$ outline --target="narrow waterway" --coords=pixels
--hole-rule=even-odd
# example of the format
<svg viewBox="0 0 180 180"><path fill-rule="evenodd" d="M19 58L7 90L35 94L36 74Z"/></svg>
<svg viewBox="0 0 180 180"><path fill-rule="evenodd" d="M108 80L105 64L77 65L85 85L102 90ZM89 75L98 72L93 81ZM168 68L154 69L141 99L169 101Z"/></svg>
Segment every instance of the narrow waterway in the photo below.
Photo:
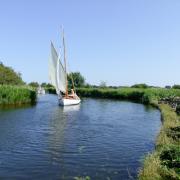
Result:
<svg viewBox="0 0 180 180"><path fill-rule="evenodd" d="M0 109L0 179L65 179L70 180L76 177L83 177L88 176L93 180L124 180L137 177L138 170L140 167L143 156L154 149L154 142L160 128L160 112L156 109L141 104L111 100L95 99L88 98L82 100L81 104L76 106L64 107L58 106L56 95L45 95L39 97L38 102L36 106L20 108L12 108Z"/></svg>

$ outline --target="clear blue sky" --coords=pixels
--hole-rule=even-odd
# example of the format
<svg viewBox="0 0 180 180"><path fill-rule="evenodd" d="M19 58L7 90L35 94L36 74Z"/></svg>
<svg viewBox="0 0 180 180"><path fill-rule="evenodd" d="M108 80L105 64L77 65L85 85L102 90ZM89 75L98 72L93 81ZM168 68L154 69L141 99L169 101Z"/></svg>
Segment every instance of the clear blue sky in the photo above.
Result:
<svg viewBox="0 0 180 180"><path fill-rule="evenodd" d="M0 0L0 59L6 65L11 66L17 71L21 72L23 79L27 82L33 81L44 82L48 82L48 60L50 52L50 40L54 41L57 48L61 45L60 28L63 23L65 30L67 49L67 56L71 71L80 71L85 77L87 82L93 84L98 84L102 81L106 81L108 85L131 85L137 83L144 83L163 86L166 85L180 84L180 0Z"/></svg>

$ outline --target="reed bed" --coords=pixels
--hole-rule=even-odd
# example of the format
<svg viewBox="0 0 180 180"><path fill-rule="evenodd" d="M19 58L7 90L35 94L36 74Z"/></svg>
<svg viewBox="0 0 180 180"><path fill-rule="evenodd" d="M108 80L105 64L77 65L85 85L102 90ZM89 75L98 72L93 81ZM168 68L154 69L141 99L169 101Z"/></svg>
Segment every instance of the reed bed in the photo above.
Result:
<svg viewBox="0 0 180 180"><path fill-rule="evenodd" d="M18 86L4 85L0 85L0 105L13 105L30 104L30 103L32 104L36 102L36 91L35 91L31 88L27 86Z"/></svg>
<svg viewBox="0 0 180 180"><path fill-rule="evenodd" d="M163 98L178 96L180 97L180 89L175 89L155 88L111 88L88 88L82 87L76 89L77 94L82 97L86 97L103 98L107 98L123 100L128 100L140 102L146 104L148 104L157 105L158 101L159 100ZM45 88L47 92L48 92L51 94L56 94L56 90L55 89L51 87L52 88Z"/></svg>
<svg viewBox="0 0 180 180"><path fill-rule="evenodd" d="M105 98L109 98L123 100L131 100L147 104L157 105L159 99L167 97L180 96L180 90L176 89L172 89L156 88L149 88L145 89L141 88L119 88L115 89L111 88L78 88L77 90L77 94L83 97L90 97Z"/></svg>

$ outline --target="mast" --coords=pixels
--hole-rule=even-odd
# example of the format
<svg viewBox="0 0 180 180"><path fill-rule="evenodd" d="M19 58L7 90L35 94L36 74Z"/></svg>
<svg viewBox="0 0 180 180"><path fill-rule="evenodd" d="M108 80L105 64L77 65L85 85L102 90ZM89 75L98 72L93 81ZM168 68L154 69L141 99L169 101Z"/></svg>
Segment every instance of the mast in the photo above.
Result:
<svg viewBox="0 0 180 180"><path fill-rule="evenodd" d="M71 76L72 86L75 93L76 93L75 87L74 84L73 75L71 73Z"/></svg>
<svg viewBox="0 0 180 180"><path fill-rule="evenodd" d="M66 50L65 43L64 32L64 28L63 30L63 39L64 53L64 65L66 80L66 90L65 95L66 99L68 96L68 85L67 72L66 59Z"/></svg>

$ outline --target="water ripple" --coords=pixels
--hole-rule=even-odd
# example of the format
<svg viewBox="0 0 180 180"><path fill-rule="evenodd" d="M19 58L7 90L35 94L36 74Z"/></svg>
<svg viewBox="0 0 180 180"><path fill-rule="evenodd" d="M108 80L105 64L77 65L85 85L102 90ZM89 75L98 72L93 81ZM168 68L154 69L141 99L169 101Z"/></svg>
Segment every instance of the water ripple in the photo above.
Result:
<svg viewBox="0 0 180 180"><path fill-rule="evenodd" d="M57 104L57 97L52 95L40 96L36 106L30 107L6 110L0 110L0 178L9 179L66 179L70 180L78 176L89 176L94 180L102 180L109 179L114 180L125 179L129 179L129 176L136 178L138 169L141 164L140 162L143 156L154 148L154 141L159 130L160 124L160 114L158 110L135 103L115 101L111 100L90 99L83 99L82 103L78 106L60 108Z"/></svg>

